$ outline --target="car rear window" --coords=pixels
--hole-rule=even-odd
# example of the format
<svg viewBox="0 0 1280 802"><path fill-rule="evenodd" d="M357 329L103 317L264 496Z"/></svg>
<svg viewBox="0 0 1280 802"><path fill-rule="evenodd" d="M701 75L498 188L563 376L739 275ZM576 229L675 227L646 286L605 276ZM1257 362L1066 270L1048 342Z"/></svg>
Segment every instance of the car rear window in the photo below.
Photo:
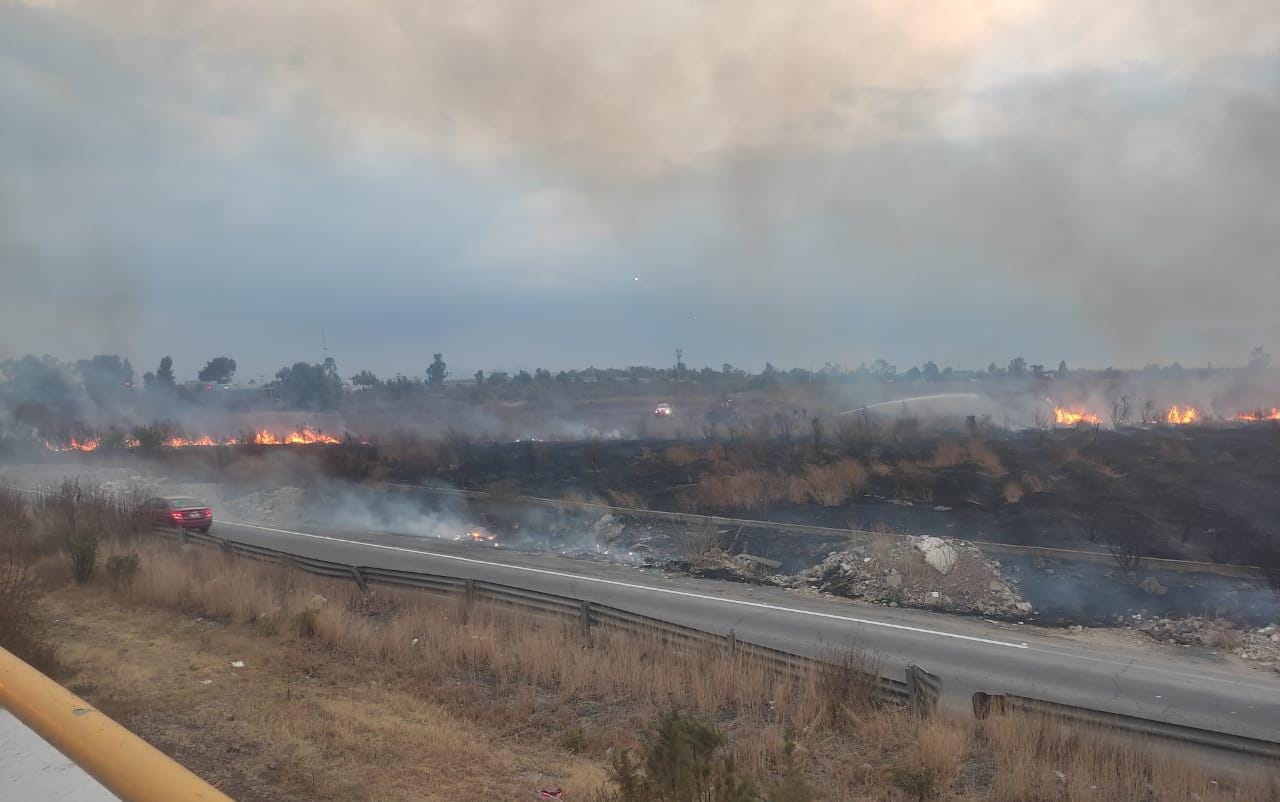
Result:
<svg viewBox="0 0 1280 802"><path fill-rule="evenodd" d="M202 507L206 506L204 503L196 499L188 497L187 497L169 499L170 506L181 508L190 507Z"/></svg>

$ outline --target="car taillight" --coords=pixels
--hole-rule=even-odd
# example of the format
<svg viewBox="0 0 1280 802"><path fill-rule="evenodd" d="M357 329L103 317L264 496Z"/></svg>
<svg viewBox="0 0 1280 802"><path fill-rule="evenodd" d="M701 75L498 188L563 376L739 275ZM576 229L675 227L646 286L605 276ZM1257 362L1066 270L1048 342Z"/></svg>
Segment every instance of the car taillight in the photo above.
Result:
<svg viewBox="0 0 1280 802"><path fill-rule="evenodd" d="M175 511L170 513L170 517L176 520L180 520L183 516L182 511Z"/></svg>
<svg viewBox="0 0 1280 802"><path fill-rule="evenodd" d="M202 511L202 517L211 517L211 511L210 509L206 509Z"/></svg>

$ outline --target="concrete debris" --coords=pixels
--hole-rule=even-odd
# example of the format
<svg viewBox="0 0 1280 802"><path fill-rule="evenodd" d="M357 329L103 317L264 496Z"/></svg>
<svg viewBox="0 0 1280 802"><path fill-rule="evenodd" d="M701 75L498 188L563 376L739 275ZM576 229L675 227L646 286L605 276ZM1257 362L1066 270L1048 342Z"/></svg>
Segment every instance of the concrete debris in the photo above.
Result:
<svg viewBox="0 0 1280 802"><path fill-rule="evenodd" d="M1158 580L1152 576L1148 576L1139 583L1139 587L1145 592L1150 595L1165 595L1168 589L1160 584Z"/></svg>
<svg viewBox="0 0 1280 802"><path fill-rule="evenodd" d="M1021 617L1032 611L1032 606L971 542L933 537L901 537L893 540L886 551L882 541L873 549L871 542L855 543L846 551L832 553L821 563L791 578L788 586L807 586L822 592L894 606L911 606L1008 618Z"/></svg>
<svg viewBox="0 0 1280 802"><path fill-rule="evenodd" d="M613 515L606 513L590 526L590 530L593 535L601 541L610 543L616 541L622 534L624 530L624 526L621 522L617 521Z"/></svg>
<svg viewBox="0 0 1280 802"><path fill-rule="evenodd" d="M930 536L919 537L915 545L924 555L925 561L941 574L948 574L954 569L957 557L956 550L941 538Z"/></svg>
<svg viewBox="0 0 1280 802"><path fill-rule="evenodd" d="M245 665L244 661L239 660L231 662L231 667L236 668L243 668Z"/></svg>
<svg viewBox="0 0 1280 802"><path fill-rule="evenodd" d="M783 563L779 561L750 554L744 553L736 554L734 559L762 566L769 569L776 570L781 568Z"/></svg>
<svg viewBox="0 0 1280 802"><path fill-rule="evenodd" d="M1280 637L1276 636L1277 626L1273 624L1253 630L1238 628L1229 622L1212 620L1196 616L1176 619L1168 618L1154 618L1134 623L1133 628L1158 641L1183 646L1191 646L1226 650L1246 661L1259 662L1261 667L1280 662Z"/></svg>

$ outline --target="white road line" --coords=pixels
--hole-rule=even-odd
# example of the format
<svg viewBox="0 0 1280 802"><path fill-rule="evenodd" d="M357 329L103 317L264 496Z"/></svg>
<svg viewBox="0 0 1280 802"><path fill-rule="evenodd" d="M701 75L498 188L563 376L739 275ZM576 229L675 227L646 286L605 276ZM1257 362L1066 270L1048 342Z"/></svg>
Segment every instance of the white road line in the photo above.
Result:
<svg viewBox="0 0 1280 802"><path fill-rule="evenodd" d="M955 639L1014 649L1028 649L1028 643L1015 643L854 617L736 599L719 597L698 593L574 574L570 573L459 556L282 529L224 520L228 524L271 532L384 550L409 553L472 564L526 572L625 588L785 613L830 619L871 626Z"/></svg>

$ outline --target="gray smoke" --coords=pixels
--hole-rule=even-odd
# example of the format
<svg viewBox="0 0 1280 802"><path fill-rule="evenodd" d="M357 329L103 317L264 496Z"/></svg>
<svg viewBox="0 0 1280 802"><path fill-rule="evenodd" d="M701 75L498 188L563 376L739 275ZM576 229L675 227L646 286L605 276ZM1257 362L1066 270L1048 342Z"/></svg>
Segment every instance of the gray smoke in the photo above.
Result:
<svg viewBox="0 0 1280 802"><path fill-rule="evenodd" d="M141 282L101 276L112 263L156 274L148 228L168 219L167 193L193 155L214 154L231 161L266 158L286 172L387 151L448 160L489 176L508 172L546 176L549 219L592 241L615 241L622 251L651 247L654 230L688 237L691 257L649 260L672 291L718 296L707 317L732 327L753 311L798 342L849 336L848 324L813 321L812 306L837 315L835 300L891 285L913 305L901 331L858 332L871 343L901 341L938 309L1003 298L965 340L1004 339L1041 322L1045 298L1056 298L1094 352L1122 361L1220 358L1280 338L1270 299L1280 290L1274 255L1280 251L1280 16L1273 3L1245 1L1224 8L1154 2L933 4L925 9L884 0L809 3L787 10L772 2L662 2L625 12L609 4L409 3L157 3L72 1L12 5L0 13L0 79L16 135L0 146L0 199L33 199L33 208L3 246L7 304L0 340L29 351L61 311L49 298L79 284L81 299L114 290L72 325L110 339L129 331L127 302ZM204 175L190 230L255 215L254 203ZM141 197L132 197L131 163L159 165ZM50 220L69 223L81 246L58 249ZM110 230L113 250L94 241Z"/></svg>

